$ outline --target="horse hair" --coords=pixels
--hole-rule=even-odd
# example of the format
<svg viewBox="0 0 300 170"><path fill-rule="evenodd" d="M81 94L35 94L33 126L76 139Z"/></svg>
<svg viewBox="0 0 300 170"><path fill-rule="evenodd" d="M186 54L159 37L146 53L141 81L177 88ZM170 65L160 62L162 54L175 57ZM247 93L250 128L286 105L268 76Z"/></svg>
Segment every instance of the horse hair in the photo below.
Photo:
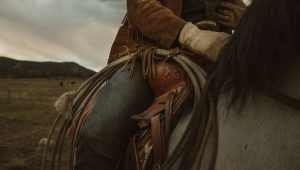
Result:
<svg viewBox="0 0 300 170"><path fill-rule="evenodd" d="M296 0L253 0L245 12L233 34L221 52L219 61L215 66L213 81L208 89L216 101L220 94L225 93L229 94L228 103L230 107L234 105L243 106L246 96L254 92L254 89L267 88L276 89L284 79L284 75L287 68L287 63L291 61L293 57L298 57L297 52L300 47L299 38L300 40L300 24L297 22L300 21L300 15L299 11L300 1ZM198 154L198 147L195 141L204 140L199 138L204 135L198 135L200 132L209 127L211 122L206 121L204 125L192 125L191 132L186 139L188 146L182 153L183 157L181 164L186 169L193 169L194 165L199 163L195 158ZM201 109L200 113L196 115L193 119L205 118L210 112L208 107ZM209 168L214 170L214 165ZM199 124L200 122L193 123ZM207 100L207 98L201 98Z"/></svg>
<svg viewBox="0 0 300 170"><path fill-rule="evenodd" d="M231 106L235 104L242 106L246 96L255 89L268 88L276 90L276 89L284 80L284 76L288 63L293 57L297 57L297 53L300 47L299 39L300 37L300 23L299 25L300 17L299 9L300 3L298 0L286 0L282 1L278 0L254 0L246 10L229 42L225 45L220 54L220 59L216 67L217 73L215 78L215 82L213 87L214 91L214 96L218 96L220 93L229 92L230 96L229 105Z"/></svg>

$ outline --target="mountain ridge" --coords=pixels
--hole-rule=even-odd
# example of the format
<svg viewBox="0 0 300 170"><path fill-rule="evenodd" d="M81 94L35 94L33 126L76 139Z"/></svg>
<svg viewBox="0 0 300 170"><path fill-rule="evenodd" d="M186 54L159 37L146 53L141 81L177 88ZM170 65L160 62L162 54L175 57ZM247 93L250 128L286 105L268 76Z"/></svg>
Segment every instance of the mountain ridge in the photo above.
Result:
<svg viewBox="0 0 300 170"><path fill-rule="evenodd" d="M88 69L74 62L55 62L49 61L45 62L29 61L18 60L6 57L0 56L0 78L41 78L64 77L78 77L83 78L90 77L96 73L92 70Z"/></svg>

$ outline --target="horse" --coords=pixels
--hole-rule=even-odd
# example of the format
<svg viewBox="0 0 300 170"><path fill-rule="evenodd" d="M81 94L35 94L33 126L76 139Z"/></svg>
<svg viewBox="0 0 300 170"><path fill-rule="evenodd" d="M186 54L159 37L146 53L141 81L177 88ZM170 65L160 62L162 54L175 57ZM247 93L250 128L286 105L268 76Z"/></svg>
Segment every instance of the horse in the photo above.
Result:
<svg viewBox="0 0 300 170"><path fill-rule="evenodd" d="M289 106L261 92L257 92L254 98L249 97L245 100L245 104L241 110L232 108L227 111L228 100L228 96L223 95L218 99L217 109L219 128L218 152L215 169L229 170L240 169L270 169L274 170L289 169L298 169L300 166L299 160L300 156L300 113L299 109ZM286 94L295 98L300 99L300 81L299 77L300 73L300 60L298 59L291 65L286 83L282 89ZM187 116L178 123L170 138L169 149L169 154L173 151L182 134L188 123L191 116ZM209 165L203 165L204 168Z"/></svg>
<svg viewBox="0 0 300 170"><path fill-rule="evenodd" d="M255 169L290 170L300 169L300 75L299 35L300 24L296 24L300 16L296 9L300 4L296 0L278 1L266 0L262 1L253 0L245 13L231 38L221 52L219 61L210 77L211 81L207 91L207 97L201 99L214 107L199 110L199 122L194 121L197 117L193 115L187 115L180 120L171 135L168 149L169 163L166 169L194 169L251 170ZM191 126L190 132L197 135L185 135L185 130ZM202 129L201 123L206 120L207 127ZM200 115L209 115L216 114L205 118Z"/></svg>
<svg viewBox="0 0 300 170"><path fill-rule="evenodd" d="M267 169L277 170L284 169L299 169L300 147L300 118L299 113L300 85L299 74L300 58L297 50L300 48L298 41L300 37L299 33L300 27L298 23L300 16L297 8L300 4L297 0L276 1L268 0L253 0L241 20L233 35L220 53L220 59L212 71L208 73L206 84L201 81L206 74L199 74L204 71L180 55L169 57L166 51L156 50L151 52L156 52L160 56L167 56L163 60L168 59L173 60L188 72L192 82L195 95L194 100L196 104L191 114L183 114L170 136L167 160L161 166L156 166L157 169ZM69 117L81 117L75 114L82 109L85 105L93 96L107 81L113 74L127 63L134 63L136 57L143 57L131 54L113 63L88 80L77 92L66 95L66 99L76 96L71 110L72 103L64 105L63 110L68 110L65 115L59 115L58 119L65 117L63 125L57 139L58 144L54 151L62 151L63 141L67 133L67 129L73 124ZM78 119L75 130L80 128L82 122ZM60 165L54 160L50 167L54 167ZM61 158L61 152L59 155L53 154L53 158ZM75 159L71 157L71 167ZM72 148L71 155L76 151ZM50 133L48 138L50 139L53 133ZM72 142L73 147L77 142ZM45 156L48 148L45 148Z"/></svg>

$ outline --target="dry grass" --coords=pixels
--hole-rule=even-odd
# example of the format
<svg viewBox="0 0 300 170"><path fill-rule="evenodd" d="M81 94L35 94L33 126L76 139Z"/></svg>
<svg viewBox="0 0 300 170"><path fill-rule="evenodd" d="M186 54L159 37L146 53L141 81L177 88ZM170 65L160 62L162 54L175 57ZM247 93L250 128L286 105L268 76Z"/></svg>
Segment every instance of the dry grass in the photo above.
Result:
<svg viewBox="0 0 300 170"><path fill-rule="evenodd" d="M57 114L53 106L54 101L63 93L77 88L83 80L75 79L68 79L64 80L56 79L0 79L0 125L2 129L0 131L0 169L17 170L31 170L40 169L42 148L38 147L38 143L40 139L47 136L49 129Z"/></svg>

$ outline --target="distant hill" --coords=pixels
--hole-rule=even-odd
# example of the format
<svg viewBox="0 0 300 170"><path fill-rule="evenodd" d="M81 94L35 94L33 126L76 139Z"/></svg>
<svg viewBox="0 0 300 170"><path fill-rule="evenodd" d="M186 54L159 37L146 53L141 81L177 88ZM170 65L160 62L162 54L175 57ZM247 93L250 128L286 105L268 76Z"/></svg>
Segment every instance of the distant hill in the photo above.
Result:
<svg viewBox="0 0 300 170"><path fill-rule="evenodd" d="M0 78L40 78L63 77L81 77L79 78L89 77L95 74L95 72L77 64L78 63L70 62L64 62L60 63L56 62L43 62L23 61L17 60L5 57L0 57Z"/></svg>

